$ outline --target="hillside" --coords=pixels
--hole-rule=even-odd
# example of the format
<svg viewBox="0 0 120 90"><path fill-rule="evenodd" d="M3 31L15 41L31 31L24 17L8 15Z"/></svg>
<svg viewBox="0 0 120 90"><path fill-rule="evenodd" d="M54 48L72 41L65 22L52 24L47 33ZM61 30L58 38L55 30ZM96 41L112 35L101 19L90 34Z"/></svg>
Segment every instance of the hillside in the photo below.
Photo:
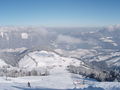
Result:
<svg viewBox="0 0 120 90"><path fill-rule="evenodd" d="M30 81L33 86L32 89L33 90L45 88L52 89L71 89L75 88L75 87L79 89L84 88L86 90L94 90L89 88L95 88L95 90L99 89L102 90L113 90L111 89L119 90L119 86L120 76L120 63L119 36L120 30L117 26L113 26L112 30L109 28L88 28L94 30L88 30L85 28L76 28L78 29L72 28L73 29L65 28L59 28L61 29L53 28L30 27L0 27L0 72L0 79L5 82L1 82L0 86L4 85L14 90L21 89L30 89L25 86L28 81ZM106 86L102 85L106 83ZM57 79L59 81L56 83ZM65 33L64 29L66 29ZM4 84L2 83L6 83L6 85ZM77 83L77 87L76 85L75 83ZM3 86L3 90L5 89ZM112 83L115 82L115 84ZM87 31L82 31L85 30ZM30 78L32 77L33 79Z"/></svg>
<svg viewBox="0 0 120 90"><path fill-rule="evenodd" d="M99 82L95 80L90 78L86 78L85 76L77 74L71 73L67 70L67 67L70 65L77 66L82 68L87 71L91 71L91 69L88 65L81 61L77 59L68 57L63 57L53 52L49 51L41 50L43 51L37 51L31 52L24 56L19 62L19 68L27 71L35 70L39 71L38 73L44 74L44 70L46 71L47 69L48 74L44 76L32 76L16 77L8 77L6 81L5 77L0 77L0 84L1 90L10 90L8 89L17 90L54 90L119 90L119 83L117 82ZM27 87L27 83L30 82L31 86L31 88ZM11 70L18 70L14 68L12 69L11 67Z"/></svg>

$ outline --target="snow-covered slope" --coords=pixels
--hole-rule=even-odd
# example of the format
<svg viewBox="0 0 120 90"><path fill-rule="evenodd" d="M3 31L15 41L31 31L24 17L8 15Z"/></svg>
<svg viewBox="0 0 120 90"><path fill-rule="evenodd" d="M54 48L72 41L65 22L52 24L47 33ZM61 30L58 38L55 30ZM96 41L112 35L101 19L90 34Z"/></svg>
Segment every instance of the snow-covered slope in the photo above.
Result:
<svg viewBox="0 0 120 90"><path fill-rule="evenodd" d="M4 77L0 77L0 90L119 90L120 88L120 84L117 82L98 82L95 80L83 77L82 75L74 74L67 71L66 68L68 65L72 65L84 67L85 63L76 59L73 58L63 57L53 52L47 51L36 51L29 53L22 58L19 62L19 67L22 68L29 70L37 68L48 68L50 72L51 73L47 76L38 76L20 77L14 78L8 77L8 81L7 79L6 81ZM31 85L31 88L28 87L27 84L29 81ZM89 71L89 68L85 68L88 69Z"/></svg>
<svg viewBox="0 0 120 90"><path fill-rule="evenodd" d="M76 82L77 78L82 78L82 76L80 75L76 75L76 76L68 71L67 70L67 66L72 65L85 67L84 64L85 66L84 62L78 60L73 58L62 57L59 55L53 52L47 51L36 51L29 53L22 58L19 62L19 68L23 68L29 70L31 70L37 68L37 69L46 68L48 69L50 74L49 75L44 77L43 79L41 76L42 80L43 81L38 81L43 83L37 87L44 87L56 89L60 89L73 88L75 87L74 82L75 80ZM45 83L48 82L50 83ZM35 83L38 84L40 83ZM89 69L88 67L87 69ZM57 84L56 82L57 80Z"/></svg>
<svg viewBox="0 0 120 90"><path fill-rule="evenodd" d="M38 69L42 68L46 68L49 69L50 74L47 76L38 76L20 77L14 78L8 77L8 78L7 82L4 77L0 77L0 90L22 90L20 89L25 90L117 90L117 89L119 90L120 88L119 89L120 84L116 82L112 83L106 82L97 82L97 81L92 79L86 78L81 75L70 73L70 72L66 70L67 66L71 65L80 66L85 68L89 70L89 68L84 65L87 65L83 62L77 59L68 57L63 57L59 55L54 52L48 51L33 51L35 52L31 52L24 56L19 62L19 68L23 69L23 68L27 70L31 70L36 68ZM27 83L30 82L31 86L31 88L27 87ZM106 85L106 86L104 85L105 83Z"/></svg>
<svg viewBox="0 0 120 90"><path fill-rule="evenodd" d="M112 68L118 67L115 69L119 69L120 67L120 53L119 49L118 51L115 51L111 49L107 50L109 49L88 49L90 50L86 49L80 49L68 51L59 49L54 50L61 55L68 57L70 57L78 59L85 62L89 64L93 63L93 66L98 66L96 67L101 66L98 68L102 69L101 68L106 68L106 67L111 69ZM103 66L104 64L104 67Z"/></svg>
<svg viewBox="0 0 120 90"><path fill-rule="evenodd" d="M53 52L47 51L33 51L35 52L28 53L28 54L23 57L25 58L22 58L19 62L19 67L22 68L32 69L35 68L43 67L48 68L46 67L51 68L53 68L58 66L61 67L67 67L69 65L76 65L74 66L84 65L84 62L78 60L73 58L63 57L62 57L59 55Z"/></svg>
<svg viewBox="0 0 120 90"><path fill-rule="evenodd" d="M101 69L104 64L104 68L107 68L105 67L110 68L115 68L115 66L117 70L118 69L120 68L120 51L106 50L102 49L104 50L99 52L100 51L97 51L94 53L90 55L89 53L87 56L87 54L81 57L80 59L86 62L94 63L92 64L98 66L98 63Z"/></svg>
<svg viewBox="0 0 120 90"><path fill-rule="evenodd" d="M7 65L4 61L5 60L0 59L0 68L4 66L8 66Z"/></svg>

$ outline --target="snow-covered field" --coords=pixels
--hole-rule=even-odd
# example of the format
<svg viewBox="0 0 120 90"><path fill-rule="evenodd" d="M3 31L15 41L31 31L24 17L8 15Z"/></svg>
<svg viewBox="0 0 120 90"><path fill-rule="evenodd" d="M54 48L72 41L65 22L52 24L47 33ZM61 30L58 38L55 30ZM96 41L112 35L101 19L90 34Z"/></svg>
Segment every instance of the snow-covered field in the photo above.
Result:
<svg viewBox="0 0 120 90"><path fill-rule="evenodd" d="M84 78L80 75L72 74L68 72L63 68L59 67L57 67L52 71L54 73L48 76L33 76L25 77L11 78L9 77L7 81L5 78L6 77L0 77L0 90L116 90L120 90L120 83L116 82L98 82L94 80L90 79ZM29 81L31 85L31 88L28 87L27 84ZM56 70L57 70L57 72L53 71ZM75 88L76 85L76 89Z"/></svg>
<svg viewBox="0 0 120 90"><path fill-rule="evenodd" d="M85 67L84 64L85 63L81 61L73 58L64 57L60 56L53 52L43 51L34 51L36 52L32 52L27 55L26 55L20 60L19 64L19 68L24 68L28 70L31 70L35 68L39 69L42 68L47 68L49 71L49 75L47 76L27 76L14 78L8 77L6 81L6 77L0 77L0 90L120 90L120 83L118 82L97 82L97 81L92 79L86 78L80 75L71 73L66 69L68 65L73 65L77 66L81 65L81 67ZM29 87L28 86L28 82L30 82L31 88ZM88 68L87 68L88 70L90 69Z"/></svg>

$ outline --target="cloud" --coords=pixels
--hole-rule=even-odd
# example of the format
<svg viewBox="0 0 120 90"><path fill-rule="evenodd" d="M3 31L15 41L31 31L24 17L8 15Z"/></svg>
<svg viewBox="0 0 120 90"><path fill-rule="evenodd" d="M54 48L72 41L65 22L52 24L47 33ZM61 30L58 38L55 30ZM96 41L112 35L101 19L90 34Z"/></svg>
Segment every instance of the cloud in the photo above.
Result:
<svg viewBox="0 0 120 90"><path fill-rule="evenodd" d="M48 32L46 28L37 26L0 26L0 32L11 32L18 31L23 33L26 32L24 33L28 32L32 33L36 32L40 34L39 35L43 37L47 37L50 32Z"/></svg>
<svg viewBox="0 0 120 90"><path fill-rule="evenodd" d="M58 42L56 43L64 43L73 44L77 44L81 42L81 40L77 38L71 36L65 35L60 35L58 36L56 41Z"/></svg>
<svg viewBox="0 0 120 90"><path fill-rule="evenodd" d="M112 25L107 27L106 29L110 31L119 30L120 30L120 24L115 24L117 25Z"/></svg>

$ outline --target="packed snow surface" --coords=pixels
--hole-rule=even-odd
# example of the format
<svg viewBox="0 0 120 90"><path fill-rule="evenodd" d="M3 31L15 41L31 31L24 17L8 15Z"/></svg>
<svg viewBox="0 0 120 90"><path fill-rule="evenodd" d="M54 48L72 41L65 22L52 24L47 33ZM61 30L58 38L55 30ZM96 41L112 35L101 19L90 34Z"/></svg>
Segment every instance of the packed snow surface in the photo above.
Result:
<svg viewBox="0 0 120 90"><path fill-rule="evenodd" d="M59 67L56 67L53 71L53 73L51 75L47 76L34 76L26 77L12 78L8 78L8 80L5 80L5 77L0 77L0 90L116 90L120 90L120 83L116 82L98 82L91 79L87 79L83 77L80 75L72 74L63 69ZM29 81L31 85L31 88L28 87L27 84ZM84 80L84 85L83 83ZM56 71L57 69L57 73ZM76 89L75 88L76 86Z"/></svg>

